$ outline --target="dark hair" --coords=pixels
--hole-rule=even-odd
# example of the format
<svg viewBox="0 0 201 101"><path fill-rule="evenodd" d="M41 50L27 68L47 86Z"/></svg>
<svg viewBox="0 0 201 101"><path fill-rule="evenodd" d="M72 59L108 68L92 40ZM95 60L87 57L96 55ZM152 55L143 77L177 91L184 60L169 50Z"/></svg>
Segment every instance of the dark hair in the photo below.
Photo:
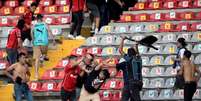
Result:
<svg viewBox="0 0 201 101"><path fill-rule="evenodd" d="M42 19L43 17L43 15L41 14L37 14L37 19Z"/></svg>
<svg viewBox="0 0 201 101"><path fill-rule="evenodd" d="M70 55L69 57L70 61L72 59L76 59L78 57L74 55Z"/></svg>
<svg viewBox="0 0 201 101"><path fill-rule="evenodd" d="M95 56L93 54L89 53L86 53L89 55L94 59Z"/></svg>
<svg viewBox="0 0 201 101"><path fill-rule="evenodd" d="M37 3L36 2L32 2L31 5L31 7L36 6L37 8Z"/></svg>
<svg viewBox="0 0 201 101"><path fill-rule="evenodd" d="M25 22L23 19L19 19L16 27L20 29L21 30L24 28Z"/></svg>
<svg viewBox="0 0 201 101"><path fill-rule="evenodd" d="M136 54L136 52L134 48L129 48L127 52L128 54L128 56L135 56Z"/></svg>
<svg viewBox="0 0 201 101"><path fill-rule="evenodd" d="M17 59L19 60L19 58L23 57L21 56L26 56L26 54L22 52L17 55Z"/></svg>
<svg viewBox="0 0 201 101"><path fill-rule="evenodd" d="M184 56L187 57L189 60L192 54L190 51L186 50L185 49Z"/></svg>
<svg viewBox="0 0 201 101"><path fill-rule="evenodd" d="M104 76L105 76L105 79L108 79L110 76L110 74L108 70L107 69L103 69L102 71Z"/></svg>
<svg viewBox="0 0 201 101"><path fill-rule="evenodd" d="M184 38L180 38L176 41L180 43L181 43L182 47L186 47L187 45Z"/></svg>

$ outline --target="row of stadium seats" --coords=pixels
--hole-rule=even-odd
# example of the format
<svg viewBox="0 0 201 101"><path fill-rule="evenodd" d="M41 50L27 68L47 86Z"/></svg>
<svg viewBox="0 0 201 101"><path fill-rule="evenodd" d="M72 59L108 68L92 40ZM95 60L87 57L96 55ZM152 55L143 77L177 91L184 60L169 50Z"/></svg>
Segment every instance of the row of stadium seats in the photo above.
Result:
<svg viewBox="0 0 201 101"><path fill-rule="evenodd" d="M11 7L16 7L20 6L20 4L19 0L6 0L3 5L1 0L0 3L0 7L4 6ZM54 5L53 2L54 4L54 0L40 0L39 5L40 6L47 6ZM61 5L59 6L65 5L69 5L70 3L70 1L68 0L55 0L55 5ZM37 1L35 0L25 0L23 3L23 5L28 7L29 5L30 7L31 3Z"/></svg>
<svg viewBox="0 0 201 101"><path fill-rule="evenodd" d="M164 23L140 23L142 24L137 23L128 25L122 25L122 24L110 26L105 26L101 28L99 34L112 33L131 33L144 32L148 32L146 33L151 32L183 32L200 31L201 29L201 23L199 22L194 22L190 23L188 22L174 23L170 22L166 22Z"/></svg>
<svg viewBox="0 0 201 101"><path fill-rule="evenodd" d="M43 6L38 6L35 12L35 14L40 14L38 13L43 14L64 14L69 13L69 5L60 6L56 5L50 5L52 6L41 7ZM20 6L15 8L9 7L3 6L5 7L0 8L0 14L1 16L12 15L20 15L24 14L27 8L26 6Z"/></svg>
<svg viewBox="0 0 201 101"><path fill-rule="evenodd" d="M128 13L121 15L120 20L117 22L139 22L154 21L161 21L176 20L200 20L201 14L201 12L195 12L189 11L181 12L169 11L171 12L164 13L160 13L160 12L149 14L145 13L137 14L128 14Z"/></svg>
<svg viewBox="0 0 201 101"><path fill-rule="evenodd" d="M166 43L175 43L177 39L182 37L186 39L187 42L200 42L201 38L201 33L199 32L195 32L186 34L174 33L176 34L172 33L161 33L161 35L155 35L158 39L159 40L155 43L161 44ZM86 44L84 45L119 45L121 40L120 36L118 35L108 35L104 37L102 36L104 35L96 35L98 36L90 37L86 40ZM131 38L135 40L140 40L146 36L142 34L121 34L125 36L132 36ZM134 44L132 43L134 42L126 40L128 41L125 41L126 44ZM153 34L155 34L154 32Z"/></svg>
<svg viewBox="0 0 201 101"><path fill-rule="evenodd" d="M138 3L133 6L135 7L131 7L130 10L152 10L167 9L174 9L181 8L179 9L183 8L181 9L188 8L200 8L201 6L201 0L163 0L165 1L159 0L153 0L155 1L147 2L138 2Z"/></svg>
<svg viewBox="0 0 201 101"><path fill-rule="evenodd" d="M56 16L51 16L45 15L43 19L47 24L54 25L60 25L67 24L71 23L71 16L69 15L64 15L58 16L54 17ZM0 17L0 27L1 27L16 26L17 22L19 18L20 17Z"/></svg>

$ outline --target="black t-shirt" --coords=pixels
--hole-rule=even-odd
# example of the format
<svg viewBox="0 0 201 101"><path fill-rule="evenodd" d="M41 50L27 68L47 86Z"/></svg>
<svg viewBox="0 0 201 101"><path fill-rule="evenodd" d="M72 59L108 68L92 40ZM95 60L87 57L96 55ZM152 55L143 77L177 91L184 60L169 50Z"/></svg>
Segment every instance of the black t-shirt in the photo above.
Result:
<svg viewBox="0 0 201 101"><path fill-rule="evenodd" d="M98 77L101 70L95 71L97 70L93 70L87 77L84 83L84 86L87 91L92 94L97 92L101 86L104 82L106 80L100 80Z"/></svg>
<svg viewBox="0 0 201 101"><path fill-rule="evenodd" d="M81 88L82 88L83 85L85 80L86 80L87 74L88 73L84 73L84 75L82 77L80 76L77 77L77 82L76 87Z"/></svg>
<svg viewBox="0 0 201 101"><path fill-rule="evenodd" d="M86 0L87 3L97 4L99 0Z"/></svg>

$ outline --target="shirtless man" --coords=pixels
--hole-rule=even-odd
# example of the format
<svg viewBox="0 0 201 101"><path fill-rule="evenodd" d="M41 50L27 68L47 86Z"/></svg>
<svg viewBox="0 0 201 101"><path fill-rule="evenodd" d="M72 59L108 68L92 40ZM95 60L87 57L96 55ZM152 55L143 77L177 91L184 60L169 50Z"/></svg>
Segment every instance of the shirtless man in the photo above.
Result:
<svg viewBox="0 0 201 101"><path fill-rule="evenodd" d="M185 81L184 88L184 101L192 101L192 98L196 90L197 84L198 80L199 81L201 74L199 69L196 65L191 62L193 61L190 61L191 53L191 52L187 50L184 52L184 56L182 60L181 61L181 71L180 69L179 74L182 75L183 73L184 81Z"/></svg>
<svg viewBox="0 0 201 101"><path fill-rule="evenodd" d="M22 95L24 95L27 100L28 101L33 101L33 99L31 91L30 92L29 87L27 83L29 81L30 77L30 73L28 67L28 65L26 63L26 54L22 53L21 52L18 56L18 62L12 65L8 68L5 70L5 74L9 77L12 78L15 83L14 86L14 92L16 97L16 101L22 101ZM13 75L10 74L9 71L12 71L13 69Z"/></svg>

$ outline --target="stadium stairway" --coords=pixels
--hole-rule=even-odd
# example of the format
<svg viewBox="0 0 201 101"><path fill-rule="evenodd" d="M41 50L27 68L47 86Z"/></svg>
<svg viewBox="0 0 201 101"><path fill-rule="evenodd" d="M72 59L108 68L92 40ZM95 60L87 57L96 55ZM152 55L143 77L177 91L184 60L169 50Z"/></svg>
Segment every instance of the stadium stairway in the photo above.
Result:
<svg viewBox="0 0 201 101"><path fill-rule="evenodd" d="M41 75L48 69L54 68L52 67L55 66L57 62L66 56L68 56L72 50L73 49L78 47L83 44L84 44L84 40L63 40L61 45L60 43L59 45L58 45L56 50L50 50L48 51L48 55L50 59L49 61L44 63L44 67L40 68L40 72L39 74ZM0 92L1 96L0 97L0 101L14 101L13 98L13 84L10 84L6 85L1 85L0 88ZM32 67L31 72L32 76L31 77L31 81L35 80L34 79L34 70Z"/></svg>

